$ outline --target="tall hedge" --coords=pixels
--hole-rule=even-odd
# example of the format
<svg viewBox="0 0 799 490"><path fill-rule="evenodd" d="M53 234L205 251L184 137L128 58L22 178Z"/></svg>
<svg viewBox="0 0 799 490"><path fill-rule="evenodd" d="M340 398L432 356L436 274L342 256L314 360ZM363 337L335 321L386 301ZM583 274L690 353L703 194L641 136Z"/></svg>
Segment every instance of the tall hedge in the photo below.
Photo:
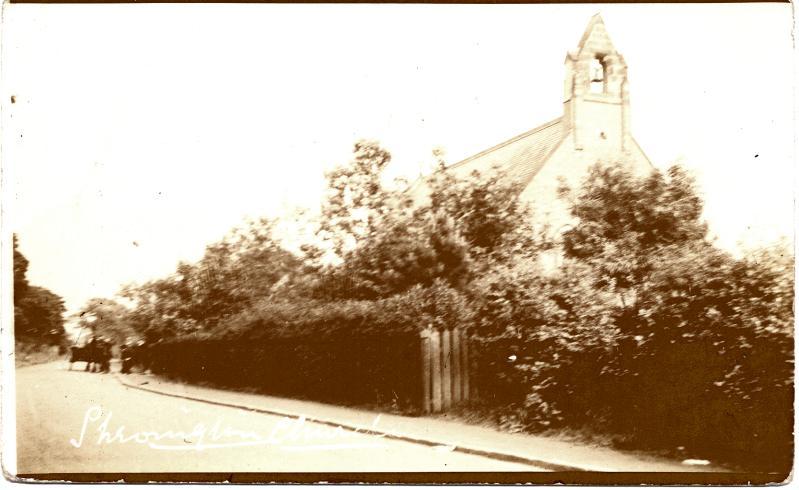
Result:
<svg viewBox="0 0 799 490"><path fill-rule="evenodd" d="M464 296L441 282L427 288L415 287L402 294L376 301L346 301L266 302L242 314L229 318L212 332L183 336L160 342L151 348L154 371L191 381L204 380L227 386L255 388L266 393L300 397L340 403L389 406L410 412L418 410L422 395L419 331L429 325L437 328L458 326L468 328L472 320L468 303Z"/></svg>

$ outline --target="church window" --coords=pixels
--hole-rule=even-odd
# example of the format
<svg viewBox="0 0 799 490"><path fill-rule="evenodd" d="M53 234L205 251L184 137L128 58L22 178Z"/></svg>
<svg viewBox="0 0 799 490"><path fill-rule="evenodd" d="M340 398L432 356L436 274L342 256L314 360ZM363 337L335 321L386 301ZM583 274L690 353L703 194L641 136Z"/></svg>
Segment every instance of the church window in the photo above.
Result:
<svg viewBox="0 0 799 490"><path fill-rule="evenodd" d="M592 59L589 67L590 87L590 93L604 93L606 84L606 69L604 65L604 61L599 55Z"/></svg>

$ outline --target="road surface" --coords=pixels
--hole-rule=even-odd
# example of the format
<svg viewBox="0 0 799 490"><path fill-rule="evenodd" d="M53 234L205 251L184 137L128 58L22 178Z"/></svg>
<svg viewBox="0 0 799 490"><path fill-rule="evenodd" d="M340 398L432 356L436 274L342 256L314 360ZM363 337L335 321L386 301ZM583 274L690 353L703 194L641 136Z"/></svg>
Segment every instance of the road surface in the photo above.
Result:
<svg viewBox="0 0 799 490"><path fill-rule="evenodd" d="M61 362L17 369L17 473L160 472L334 472L543 471L540 468L411 443L309 422L159 395L122 386L112 375L67 370L67 363Z"/></svg>

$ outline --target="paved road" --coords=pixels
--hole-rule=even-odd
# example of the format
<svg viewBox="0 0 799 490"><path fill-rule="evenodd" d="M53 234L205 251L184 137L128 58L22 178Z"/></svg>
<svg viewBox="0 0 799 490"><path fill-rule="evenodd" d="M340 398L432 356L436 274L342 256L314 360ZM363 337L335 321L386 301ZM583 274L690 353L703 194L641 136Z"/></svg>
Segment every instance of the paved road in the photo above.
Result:
<svg viewBox="0 0 799 490"><path fill-rule="evenodd" d="M66 362L27 367L17 370L17 443L18 473L76 472L257 472L510 471L542 471L538 468L410 443L308 422L168 397L124 387L113 376L67 370Z"/></svg>

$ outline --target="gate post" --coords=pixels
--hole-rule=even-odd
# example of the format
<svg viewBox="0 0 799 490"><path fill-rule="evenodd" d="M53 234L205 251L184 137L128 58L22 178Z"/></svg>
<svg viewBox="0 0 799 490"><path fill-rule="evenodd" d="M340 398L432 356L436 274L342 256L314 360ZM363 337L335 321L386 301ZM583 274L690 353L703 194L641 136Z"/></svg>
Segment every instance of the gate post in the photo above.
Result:
<svg viewBox="0 0 799 490"><path fill-rule="evenodd" d="M422 375L422 405L423 413L431 413L431 339L432 329L426 328L420 332L421 365Z"/></svg>
<svg viewBox="0 0 799 490"><path fill-rule="evenodd" d="M452 364L453 377L452 382L452 399L453 403L459 403L462 399L462 374L463 366L461 360L461 333L459 328L452 329L451 338Z"/></svg>
<svg viewBox="0 0 799 490"><path fill-rule="evenodd" d="M452 404L452 380L451 371L452 363L451 334L449 330L444 330L441 332L442 338L441 342L442 372L442 379L441 383L442 391L442 407L445 409L449 409Z"/></svg>
<svg viewBox="0 0 799 490"><path fill-rule="evenodd" d="M462 388L462 400L469 400L471 395L470 384L471 365L472 365L470 357L470 337L467 331L462 332L461 345L461 363L463 371Z"/></svg>
<svg viewBox="0 0 799 490"><path fill-rule="evenodd" d="M432 387L432 394L431 407L433 412L440 412L442 408L441 356L440 339L440 332L436 330L432 330L430 337L430 351Z"/></svg>

